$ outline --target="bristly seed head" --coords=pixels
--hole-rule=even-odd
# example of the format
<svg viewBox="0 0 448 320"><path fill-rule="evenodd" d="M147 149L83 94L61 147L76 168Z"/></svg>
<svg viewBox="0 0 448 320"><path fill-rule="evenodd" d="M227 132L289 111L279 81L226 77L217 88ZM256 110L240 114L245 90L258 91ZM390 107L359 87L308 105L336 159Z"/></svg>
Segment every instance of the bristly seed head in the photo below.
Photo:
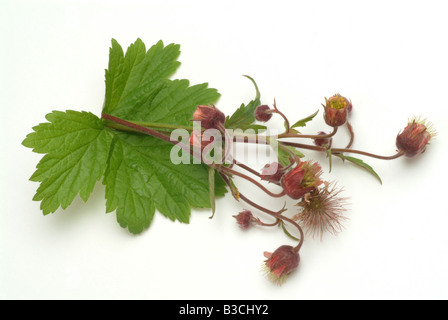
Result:
<svg viewBox="0 0 448 320"><path fill-rule="evenodd" d="M297 221L306 231L309 234L313 236L320 235L321 240L323 235L326 231L335 234L341 231L342 227L342 221L347 218L343 215L346 210L345 206L347 198L342 198L338 196L342 189L336 187L335 183L324 182L324 186L304 196L304 198L296 205L302 208L302 211L294 216L293 220Z"/></svg>

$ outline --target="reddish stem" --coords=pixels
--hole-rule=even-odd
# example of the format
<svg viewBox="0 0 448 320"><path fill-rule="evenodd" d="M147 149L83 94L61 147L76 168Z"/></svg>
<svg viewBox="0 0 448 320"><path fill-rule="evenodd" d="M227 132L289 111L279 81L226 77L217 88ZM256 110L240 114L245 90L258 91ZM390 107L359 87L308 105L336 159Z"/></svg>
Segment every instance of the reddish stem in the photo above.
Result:
<svg viewBox="0 0 448 320"><path fill-rule="evenodd" d="M250 177L246 175L232 169L222 166L217 169L221 171L221 172L225 172L229 174L235 175L245 179L250 182L254 184L270 196L275 197L281 197L285 195L286 193L284 189L281 193L274 193L269 190L257 181Z"/></svg>

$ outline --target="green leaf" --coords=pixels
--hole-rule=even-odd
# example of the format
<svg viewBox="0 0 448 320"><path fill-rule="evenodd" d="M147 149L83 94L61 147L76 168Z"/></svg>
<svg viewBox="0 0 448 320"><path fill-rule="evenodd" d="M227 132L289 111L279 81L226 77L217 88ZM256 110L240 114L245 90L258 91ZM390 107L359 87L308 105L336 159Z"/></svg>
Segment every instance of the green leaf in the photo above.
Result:
<svg viewBox="0 0 448 320"><path fill-rule="evenodd" d="M106 186L106 212L111 212L116 210L117 222L124 228L128 228L130 232L136 234L142 232L145 228L149 227L155 213L155 205L152 199L153 197L148 183L150 178L143 171L138 169L138 165L143 161L141 156L132 150L128 145L124 144L115 136L108 165L103 182Z"/></svg>
<svg viewBox="0 0 448 320"><path fill-rule="evenodd" d="M243 130L252 129L257 130L262 129L266 129L266 126L254 125L255 119L254 113L256 108L261 104L260 99L260 93L257 86L256 82L250 77L246 75L246 77L251 80L255 87L256 93L254 100L252 100L246 105L242 104L233 114L231 117L227 116L225 126L228 129L239 129Z"/></svg>
<svg viewBox="0 0 448 320"><path fill-rule="evenodd" d="M105 127L103 121L91 113L71 111L63 112L55 111L46 116L49 122L37 125L22 143L36 152L45 154L31 179L41 183L33 200L42 200L41 207L45 215L55 211L59 207L66 208L78 193L86 202L95 184L104 175L103 183L106 187L106 212L116 211L119 224L133 233L139 233L150 225L156 210L174 221L189 222L191 207L212 208L207 167L201 164L172 164L170 157L172 144L152 137L134 133L122 132ZM172 44L165 46L161 40L148 50L139 38L128 49L125 54L117 41L113 40L109 55L109 64L105 74L106 89L103 112L128 120L165 124L189 125L193 113L197 105L214 103L220 96L216 89L209 88L206 83L191 86L188 80L168 80L180 64L177 60L180 53L178 45ZM214 196L222 196L226 190L222 179L219 175L215 180Z"/></svg>
<svg viewBox="0 0 448 320"><path fill-rule="evenodd" d="M316 111L316 112L309 116L298 121L290 127L292 128L301 127L305 127L307 123L308 122L310 121L318 114L319 110Z"/></svg>
<svg viewBox="0 0 448 320"><path fill-rule="evenodd" d="M114 112L116 108L123 108L123 101L128 103L135 96L137 91L152 85L163 79L168 79L176 70L180 64L177 60L180 53L179 49L180 45L171 44L165 47L161 40L147 51L143 42L139 38L135 43L131 44L124 55L121 47L116 40L112 40L112 45L109 56L109 65L106 71L105 76L106 91L103 112L118 115ZM132 104L124 107L132 107Z"/></svg>
<svg viewBox="0 0 448 320"><path fill-rule="evenodd" d="M305 156L301 152L294 148L289 146L286 146L282 145L284 146L278 148L277 152L278 162L283 166L288 166L292 157L293 156L289 153L293 153L299 158L301 158ZM289 152L285 150L286 149L290 150L289 151Z"/></svg>
<svg viewBox="0 0 448 320"><path fill-rule="evenodd" d="M374 171L372 167L364 162L363 160L356 158L348 156L346 156L342 154L334 154L334 155L339 157L344 160L347 160L351 162L359 167L364 169L378 179L381 184L382 184L382 181L378 174Z"/></svg>
<svg viewBox="0 0 448 320"><path fill-rule="evenodd" d="M103 182L106 186L107 212L117 210L117 219L121 226L126 227L133 233L139 233L150 225L155 209L172 220L189 222L191 207L212 208L207 167L203 165L187 164L174 165L169 156L173 145L149 136L135 134L116 132L108 168ZM220 96L216 89L208 88L207 83L190 86L189 80L171 80L167 78L178 68L179 45L169 45L165 47L161 41L146 51L142 41L138 40L129 47L124 58L119 44L113 41L110 56L109 69L106 73L106 96L103 112L107 113L126 120L165 124L190 125L190 120L198 105L215 103ZM215 183L215 196L224 195L225 188L222 180L219 176Z"/></svg>
<svg viewBox="0 0 448 320"><path fill-rule="evenodd" d="M135 90L133 96L129 98L125 98L114 111L113 115L127 120L142 121L156 123L183 125L191 125L192 116L198 105L213 103L219 99L220 95L216 89L208 88L208 84L201 84L190 86L189 80L161 80Z"/></svg>
<svg viewBox="0 0 448 320"><path fill-rule="evenodd" d="M33 148L34 152L46 154L37 165L37 169L30 179L41 183L33 200L41 201L41 209L45 215L54 212L60 207L64 209L68 207L78 193L84 201L88 199L96 183L102 176L105 170L112 138L105 128L101 120L91 113L67 110L66 112L55 111L45 116L49 122L40 124L33 128L34 132L29 134L22 143L26 147Z"/></svg>
<svg viewBox="0 0 448 320"><path fill-rule="evenodd" d="M285 234L292 239L296 241L300 241L301 240L291 234L287 229L284 224L282 220L279 224L282 228Z"/></svg>
<svg viewBox="0 0 448 320"><path fill-rule="evenodd" d="M211 208L207 166L200 164L182 164L176 165L171 162L170 157L171 144L149 136L116 132L114 143L104 181L106 187L107 213L117 209L117 218L121 226L128 227L131 232L137 233L148 227L152 219L154 212L153 207L170 219L188 223L192 207L201 208ZM222 179L216 178L215 195L220 196L224 195L225 189Z"/></svg>

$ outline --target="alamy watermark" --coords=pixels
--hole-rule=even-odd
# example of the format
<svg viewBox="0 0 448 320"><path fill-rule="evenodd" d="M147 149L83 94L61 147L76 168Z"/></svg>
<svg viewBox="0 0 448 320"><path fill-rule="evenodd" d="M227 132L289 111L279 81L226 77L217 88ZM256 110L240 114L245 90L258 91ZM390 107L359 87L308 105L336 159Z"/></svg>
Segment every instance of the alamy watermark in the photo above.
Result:
<svg viewBox="0 0 448 320"><path fill-rule="evenodd" d="M171 141L177 142L170 151L170 159L173 164L200 164L204 162L207 164L231 164L237 161L249 164L259 164L266 163L266 159L277 159L278 151L278 130L266 130L260 134L253 129L242 130L240 129L227 129L223 132L217 129L209 129L203 130L199 121L193 121L193 130L177 129L173 130L170 137Z"/></svg>

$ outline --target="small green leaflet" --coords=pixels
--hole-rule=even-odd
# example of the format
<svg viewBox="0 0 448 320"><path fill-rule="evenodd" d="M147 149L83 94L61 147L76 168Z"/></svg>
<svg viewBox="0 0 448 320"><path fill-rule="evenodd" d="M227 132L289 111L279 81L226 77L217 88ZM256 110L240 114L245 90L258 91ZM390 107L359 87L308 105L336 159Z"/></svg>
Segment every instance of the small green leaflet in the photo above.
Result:
<svg viewBox="0 0 448 320"><path fill-rule="evenodd" d="M284 222L282 220L279 224L283 230L286 235L292 239L296 241L300 241L300 239L294 236L289 232L285 226Z"/></svg>
<svg viewBox="0 0 448 320"><path fill-rule="evenodd" d="M359 167L364 169L370 173L376 178L378 179L381 184L382 184L382 181L378 174L374 171L372 167L364 162L363 160L356 158L348 156L346 156L342 154L334 154L334 155L339 157L344 160L347 160L351 162Z"/></svg>
<svg viewBox="0 0 448 320"><path fill-rule="evenodd" d="M101 180L106 187L106 211L111 212L115 210L119 224L133 233L140 233L150 225L156 210L170 219L188 223L192 208L212 208L209 181L214 180L214 196L222 196L226 191L224 182L218 174L210 180L207 166L200 164L173 164L170 159L171 144L146 135L119 131L106 127L103 121L91 112L64 111L55 111L47 115L48 122L37 125L23 142L24 146L32 148L34 152L45 154L30 180L41 182L33 200L41 201L41 208L44 214L55 212L59 207L66 209L78 195L86 202L96 183ZM161 40L147 51L143 42L138 38L124 53L117 41L112 39L108 68L105 73L105 98L102 112L131 121L139 121L164 124L191 125L192 115L198 105L215 103L220 96L216 89L209 88L206 83L191 86L187 79L174 80L168 79L179 67L179 45L173 44L165 46Z"/></svg>
<svg viewBox="0 0 448 320"><path fill-rule="evenodd" d="M299 158L305 157L304 156L304 154L303 154L295 148L288 146L284 146L278 147L277 152L278 161L281 165L286 167L287 166L291 163L290 161L292 157L291 158L291 153L293 153ZM289 152L285 150L288 148Z"/></svg>
<svg viewBox="0 0 448 320"><path fill-rule="evenodd" d="M244 75L252 82L255 87L256 93L256 97L252 100L246 105L242 104L233 114L231 117L227 116L225 126L228 129L238 129L245 130L249 129L258 130L262 130L266 129L266 126L254 124L255 120L254 112L257 107L261 104L260 99L260 93L257 85L255 81L250 76Z"/></svg>
<svg viewBox="0 0 448 320"><path fill-rule="evenodd" d="M305 127L307 123L308 122L310 121L318 114L319 110L316 111L316 112L309 116L298 121L290 127L292 128L301 127Z"/></svg>

